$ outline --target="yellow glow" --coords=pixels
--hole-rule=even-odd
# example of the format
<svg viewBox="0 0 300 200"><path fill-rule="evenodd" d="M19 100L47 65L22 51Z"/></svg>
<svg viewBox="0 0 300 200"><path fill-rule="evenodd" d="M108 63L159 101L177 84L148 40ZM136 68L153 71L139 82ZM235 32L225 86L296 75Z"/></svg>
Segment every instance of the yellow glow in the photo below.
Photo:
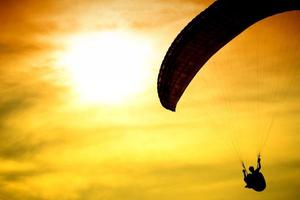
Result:
<svg viewBox="0 0 300 200"><path fill-rule="evenodd" d="M85 102L96 103L113 104L123 102L131 96L145 89L147 85L147 80L150 71L149 66L149 62L151 50L151 46L147 40L133 33L117 32L100 32L78 36L72 39L69 48L62 61L71 75L74 89Z"/></svg>

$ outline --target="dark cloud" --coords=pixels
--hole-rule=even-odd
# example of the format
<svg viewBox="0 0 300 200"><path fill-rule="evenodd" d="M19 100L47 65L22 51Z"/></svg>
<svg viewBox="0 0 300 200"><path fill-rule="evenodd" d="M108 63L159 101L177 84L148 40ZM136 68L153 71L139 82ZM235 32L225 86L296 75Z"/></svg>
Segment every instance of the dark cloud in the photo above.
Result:
<svg viewBox="0 0 300 200"><path fill-rule="evenodd" d="M28 102L22 97L18 98L14 98L4 101L6 102L1 102L0 107L0 121L3 123L5 120L6 119L10 117L11 115L18 114L18 111L20 111L20 109L23 109L27 107L28 106Z"/></svg>
<svg viewBox="0 0 300 200"><path fill-rule="evenodd" d="M293 159L286 161L276 163L272 164L275 166L273 167L279 167L283 169L287 169L289 168L295 170L299 169L300 167L300 158L296 159Z"/></svg>
<svg viewBox="0 0 300 200"><path fill-rule="evenodd" d="M40 54L51 51L58 50L60 49L60 45L52 44L44 42L39 42L35 40L30 41L14 40L15 41L10 40L5 42L0 43L0 57L5 60L10 60L15 56L20 56L18 57L34 55L34 53L38 53Z"/></svg>
<svg viewBox="0 0 300 200"><path fill-rule="evenodd" d="M19 200L19 199L26 200L45 200L45 198L40 197L32 192L31 193L23 191L16 191L6 190L6 189L2 187L0 190L0 198L2 199Z"/></svg>
<svg viewBox="0 0 300 200"><path fill-rule="evenodd" d="M296 88L295 89L287 88L285 90L277 91L268 91L260 92L259 95L256 91L252 91L252 92L248 90L244 92L228 93L227 93L222 96L215 97L215 98L219 99L217 100L222 102L239 103L253 103L257 104L268 103L275 103L287 101L294 101L300 98L300 89Z"/></svg>
<svg viewBox="0 0 300 200"><path fill-rule="evenodd" d="M23 154L24 146L25 145L27 145L27 141L24 141L20 143L16 140L17 135L16 134L14 128L10 127L5 123L12 117L17 116L24 111L25 111L27 106L29 106L26 101L22 98L14 98L1 103L0 106L0 145L1 147L0 152L0 156L1 158L5 157L6 158L15 157L15 155L18 155Z"/></svg>
<svg viewBox="0 0 300 200"><path fill-rule="evenodd" d="M200 183L197 181L201 180L201 183L210 184L216 184L217 182L221 182L230 180L236 178L234 168L228 163L203 164L199 164L195 163L196 164L189 164L173 165L175 166L169 165L163 166L163 165L156 169L151 172L154 175L158 177L165 177L172 178L179 184L187 184L184 182L194 182L195 184Z"/></svg>
<svg viewBox="0 0 300 200"><path fill-rule="evenodd" d="M26 117L37 104L36 100L32 101L26 100L24 96L24 99L14 99L10 101L0 104L0 157L1 159L16 160L25 160L30 159L34 157L40 152L46 148L54 146L59 145L64 142L64 138L56 138L55 134L51 137L40 137L39 135L53 131L51 127L55 125L50 125L43 127L45 128L37 129L26 128L26 124L22 124L27 121ZM14 121L14 123L11 122Z"/></svg>
<svg viewBox="0 0 300 200"><path fill-rule="evenodd" d="M34 110L42 105L43 105L44 109L40 109L39 113L35 114L47 116L47 112L56 106L61 104L60 95L65 90L64 87L55 82L51 82L51 77L55 75L55 72L46 67L36 69L28 67L27 71L17 68L11 71L2 68L3 72L0 76L0 84L1 88L0 93L1 97L0 104L0 158L7 159L24 159L32 157L44 148L60 142L52 137L48 138L38 138L35 136L50 131L48 126L40 129L27 127L27 123L34 123L27 118L38 111Z"/></svg>
<svg viewBox="0 0 300 200"><path fill-rule="evenodd" d="M47 167L45 167L38 169L20 170L13 171L0 172L0 175L1 179L7 182L16 182L21 181L28 178L32 178L41 175L46 174L51 172L52 170L47 169Z"/></svg>
<svg viewBox="0 0 300 200"><path fill-rule="evenodd" d="M128 183L123 185L123 184L110 185L101 184L96 182L88 184L86 187L80 189L75 192L78 200L89 199L96 199L100 198L109 199L149 199L172 198L176 198L176 196L180 199L177 195L182 195L183 191L194 190L191 188L197 188L198 192L205 191L206 187L232 180L234 173L234 169L224 164L179 164L165 163L165 165L148 163L148 167L146 169L144 165L124 166L120 166L118 170L114 172L117 174L120 173L120 177L122 177L123 173L129 178Z"/></svg>
<svg viewBox="0 0 300 200"><path fill-rule="evenodd" d="M276 115L276 117L281 118L283 118L289 116L293 117L293 119L298 119L300 115L300 107L297 107L293 108L287 108L283 110L278 110L274 111L274 115Z"/></svg>
<svg viewBox="0 0 300 200"><path fill-rule="evenodd" d="M0 136L1 141L0 144L1 147L0 152L0 158L4 159L17 160L23 160L30 159L35 156L44 149L50 147L54 145L57 145L61 144L59 140L46 139L41 139L37 141L32 141L32 137L33 136L24 134L22 131L18 130L9 130L11 129L4 131L2 129L2 133Z"/></svg>

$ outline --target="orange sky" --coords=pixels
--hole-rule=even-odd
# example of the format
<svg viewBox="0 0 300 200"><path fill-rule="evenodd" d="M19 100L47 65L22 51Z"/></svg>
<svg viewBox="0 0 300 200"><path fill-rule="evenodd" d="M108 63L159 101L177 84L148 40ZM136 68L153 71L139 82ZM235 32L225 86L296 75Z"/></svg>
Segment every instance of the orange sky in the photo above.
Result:
<svg viewBox="0 0 300 200"><path fill-rule="evenodd" d="M176 113L169 112L160 105L156 89L156 81L160 65L169 46L177 34L192 18L209 5L212 1L180 0L152 0L148 1L106 0L66 0L58 1L13 0L0 3L0 95L0 199L24 200L39 199L86 200L105 199L109 200L186 199L299 199L300 176L299 137L300 124L299 83L299 61L300 51L299 29L300 13L296 12L282 14L257 23L220 50L205 66L191 84L180 101ZM239 159L243 159L248 164L255 164L256 152L262 150L262 169L268 183L266 191L260 194L244 189Z"/></svg>

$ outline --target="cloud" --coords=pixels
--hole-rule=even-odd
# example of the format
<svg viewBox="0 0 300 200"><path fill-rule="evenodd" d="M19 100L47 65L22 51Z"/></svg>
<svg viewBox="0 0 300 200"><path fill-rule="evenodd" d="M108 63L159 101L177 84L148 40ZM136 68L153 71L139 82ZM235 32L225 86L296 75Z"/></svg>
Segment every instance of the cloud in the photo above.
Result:
<svg viewBox="0 0 300 200"><path fill-rule="evenodd" d="M18 130L14 128L9 126L6 122L12 117L20 115L20 113L24 112L29 105L27 101L22 97L20 98L14 98L1 103L0 106L0 147L1 145L0 154L0 158L5 158L12 159L17 157L21 157L29 151L34 149L35 148L29 145L27 140L23 138L19 138L22 137L14 132L18 132Z"/></svg>
<svg viewBox="0 0 300 200"><path fill-rule="evenodd" d="M198 193L204 192L208 192L210 187L218 187L217 185L221 183L228 183L228 168L215 164L210 165L204 164L168 164L164 165L151 163L142 163L138 164L125 166L120 164L118 168L113 167L111 170L101 173L101 168L93 175L99 178L91 182L87 183L82 187L74 190L72 196L79 200L84 199L95 199L99 198L112 199L141 199L166 198L168 197L172 199L188 190L190 191L194 191L198 190ZM120 181L114 182L102 182L103 176L106 176L110 174L112 179L116 178ZM215 176L209 177L211 172L215 172ZM225 172L221 169L226 169L226 172Z"/></svg>
<svg viewBox="0 0 300 200"><path fill-rule="evenodd" d="M230 157L224 152L214 152L223 148L222 141L210 142L217 137L214 133L206 134L208 120L199 121L199 101L195 102L187 112L167 113L160 107L156 96L151 93L146 105L135 105L124 108L109 109L102 106L85 106L72 103L73 98L69 93L70 88L65 84L66 78L63 72L57 68L54 54L64 50L64 42L69 36L91 31L124 28L150 35L167 46L181 28L212 1L182 0L165 1L157 0L142 1L78 0L47 1L27 0L21 1L14 0L0 2L0 20L1 26L0 41L0 153L1 164L0 175L0 199L18 200L49 199L85 199L138 200L157 199L232 199L232 194L243 196L243 184L239 166L225 161L223 157ZM278 172L286 172L295 173L299 165L298 161L291 161L283 165L275 164L271 166L272 181L276 180ZM288 189L287 182L292 183L292 189L287 192L290 196L298 194L295 181L299 175L284 179L284 188ZM249 102L254 100L253 93L245 93L244 96L235 95L227 97L235 101ZM287 95L296 102L299 97L298 88L287 94L279 91L281 96ZM217 161L212 161L211 157L217 159L219 154L221 158ZM250 195L244 198L253 199L257 196ZM218 121L221 130L224 122ZM267 99L269 92L262 94ZM294 109L295 115L299 114L298 109ZM280 187L281 183L276 183L276 189Z"/></svg>
<svg viewBox="0 0 300 200"><path fill-rule="evenodd" d="M198 1L192 0L184 2L180 0L166 1L151 0L146 2L140 1L126 1L122 0L112 1L84 1L80 0L75 2L67 0L57 2L49 0L44 1L26 0L21 3L17 1L1 2L1 13L0 17L3 27L4 32L2 36L7 32L24 35L25 34L49 34L53 33L74 32L80 30L107 29L119 27L125 27L150 29L163 27L156 24L162 24L173 23L186 17L185 15L193 16L213 1Z"/></svg>
<svg viewBox="0 0 300 200"><path fill-rule="evenodd" d="M60 141L59 140L47 139L41 139L37 141L34 141L32 135L28 135L24 133L23 134L21 130L17 130L9 129L5 130L1 129L2 132L0 136L1 141L0 144L1 148L0 153L0 158L2 159L15 160L26 160L31 158L35 156L41 152L46 148L50 148L55 145L59 145Z"/></svg>
<svg viewBox="0 0 300 200"><path fill-rule="evenodd" d="M42 168L40 169L36 169L20 170L12 171L0 172L1 179L7 182L15 182L22 181L22 179L30 178L32 177L41 175L47 173L51 172L51 170L47 170L46 168Z"/></svg>

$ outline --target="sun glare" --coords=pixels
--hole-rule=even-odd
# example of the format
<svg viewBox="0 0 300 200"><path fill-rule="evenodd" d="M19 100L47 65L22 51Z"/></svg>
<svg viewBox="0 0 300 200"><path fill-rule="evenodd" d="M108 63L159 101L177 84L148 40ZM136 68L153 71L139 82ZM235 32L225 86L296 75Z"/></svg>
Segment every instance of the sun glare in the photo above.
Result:
<svg viewBox="0 0 300 200"><path fill-rule="evenodd" d="M135 94L145 89L147 85L147 79L151 70L150 69L150 61L151 47L150 42L136 34L121 32L100 32L98 33L87 34L72 38L69 47L61 61L71 76L74 91L79 94L80 98L86 102L93 103L98 103L111 104L123 102Z"/></svg>

